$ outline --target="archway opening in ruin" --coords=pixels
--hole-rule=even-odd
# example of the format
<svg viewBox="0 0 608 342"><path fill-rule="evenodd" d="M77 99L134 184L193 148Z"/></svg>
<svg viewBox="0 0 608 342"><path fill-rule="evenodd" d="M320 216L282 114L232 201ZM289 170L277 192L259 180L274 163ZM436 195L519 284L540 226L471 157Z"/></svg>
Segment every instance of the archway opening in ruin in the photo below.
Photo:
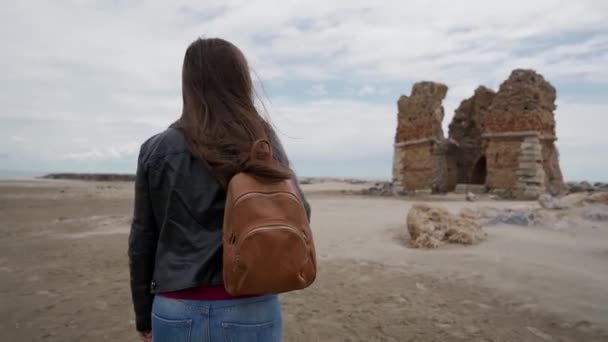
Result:
<svg viewBox="0 0 608 342"><path fill-rule="evenodd" d="M472 171L471 178L471 183L474 184L478 184L482 185L485 184L486 180L487 172L487 165L485 156L481 156L475 164Z"/></svg>

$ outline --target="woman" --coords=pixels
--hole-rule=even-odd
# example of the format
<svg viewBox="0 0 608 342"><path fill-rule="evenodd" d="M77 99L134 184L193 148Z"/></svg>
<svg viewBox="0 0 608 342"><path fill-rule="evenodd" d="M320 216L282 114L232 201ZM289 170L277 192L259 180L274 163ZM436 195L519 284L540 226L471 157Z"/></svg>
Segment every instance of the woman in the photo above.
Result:
<svg viewBox="0 0 608 342"><path fill-rule="evenodd" d="M278 341L282 341L282 323L280 302L276 294L235 298L229 295L222 284L222 227L226 185L234 174L245 170L272 181L293 177L288 160L276 135L254 107L254 92L248 66L245 58L238 48L223 39L198 39L189 46L185 55L182 72L183 109L181 117L170 128L146 141L141 148L136 176L134 217L129 238L129 254L132 298L136 317L136 327L144 341ZM278 163L251 166L249 155L253 142L261 138L270 139ZM308 215L310 220L310 207L298 186Z"/></svg>

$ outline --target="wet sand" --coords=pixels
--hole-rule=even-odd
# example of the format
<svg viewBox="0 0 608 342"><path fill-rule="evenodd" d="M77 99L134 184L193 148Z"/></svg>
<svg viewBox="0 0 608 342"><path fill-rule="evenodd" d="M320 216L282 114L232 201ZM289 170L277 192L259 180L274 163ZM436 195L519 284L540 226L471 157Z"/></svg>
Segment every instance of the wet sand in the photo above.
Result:
<svg viewBox="0 0 608 342"><path fill-rule="evenodd" d="M319 256L319 278L311 288L282 296L285 322L285 341L608 341L608 226L604 223L591 226L549 227L520 227L504 225L487 227L488 239L476 246L451 246L437 250L417 250L406 247L405 217L414 200L340 195L340 189L354 189L356 185L335 183L304 186L313 208L313 228ZM132 208L132 183L111 183L51 181L0 182L0 341L119 341L136 340L128 281L127 236ZM449 199L440 203L453 211L475 206L526 207L536 203L482 201L471 203L450 196L431 200Z"/></svg>

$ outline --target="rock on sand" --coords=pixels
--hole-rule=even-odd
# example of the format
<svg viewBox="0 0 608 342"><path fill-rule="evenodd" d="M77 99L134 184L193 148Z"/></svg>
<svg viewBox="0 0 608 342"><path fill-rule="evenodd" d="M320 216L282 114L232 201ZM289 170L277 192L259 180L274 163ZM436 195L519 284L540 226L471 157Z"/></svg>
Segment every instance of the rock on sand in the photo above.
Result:
<svg viewBox="0 0 608 342"><path fill-rule="evenodd" d="M407 220L407 227L411 240L412 246L416 248L436 248L448 243L464 244L468 245L476 243L484 239L486 235L479 224L469 217L461 215L454 215L450 213L445 209L441 207L424 204L415 204L408 213Z"/></svg>
<svg viewBox="0 0 608 342"><path fill-rule="evenodd" d="M544 194L540 196L539 200L538 200L540 205L545 209L554 210L558 210L567 209L568 205L561 200L560 198L554 197L552 195L548 194Z"/></svg>

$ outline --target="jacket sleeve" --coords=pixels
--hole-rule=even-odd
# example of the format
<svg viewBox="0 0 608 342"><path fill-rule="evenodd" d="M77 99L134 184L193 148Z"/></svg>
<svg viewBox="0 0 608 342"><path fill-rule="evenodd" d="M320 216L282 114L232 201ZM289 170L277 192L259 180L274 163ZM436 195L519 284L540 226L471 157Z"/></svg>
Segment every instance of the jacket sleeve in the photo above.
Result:
<svg viewBox="0 0 608 342"><path fill-rule="evenodd" d="M154 296L151 292L151 284L153 275L155 255L157 243L157 229L152 208L148 182L147 171L142 162L142 155L140 151L137 169L135 184L134 215L129 236L128 247L130 282L132 298L136 321L136 330L143 331L151 330L151 317L152 305Z"/></svg>
<svg viewBox="0 0 608 342"><path fill-rule="evenodd" d="M281 163L286 166L290 167L290 162L288 157L281 142L276 134L269 125L268 130L269 140L272 146L273 151L276 159ZM295 183L296 187L303 202L309 221L311 217L311 209L310 205L305 196L301 188L297 179L296 178Z"/></svg>

